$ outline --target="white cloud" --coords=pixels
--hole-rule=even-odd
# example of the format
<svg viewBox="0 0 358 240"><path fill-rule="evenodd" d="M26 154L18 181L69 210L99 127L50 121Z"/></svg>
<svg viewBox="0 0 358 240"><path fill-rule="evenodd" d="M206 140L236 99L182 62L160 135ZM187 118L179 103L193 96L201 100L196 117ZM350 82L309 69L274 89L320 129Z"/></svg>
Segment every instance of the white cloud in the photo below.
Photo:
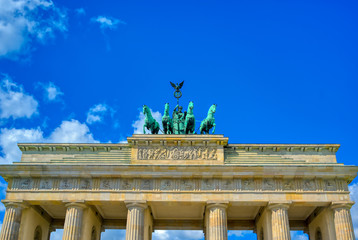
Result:
<svg viewBox="0 0 358 240"><path fill-rule="evenodd" d="M0 57L15 58L28 52L34 48L29 45L34 42L45 43L49 38L53 38L56 32L63 32L67 31L67 19L65 11L57 8L51 0L0 0Z"/></svg>
<svg viewBox="0 0 358 240"><path fill-rule="evenodd" d="M53 240L62 240L63 234L63 229L56 229L56 230L55 232L51 232L50 239Z"/></svg>
<svg viewBox="0 0 358 240"><path fill-rule="evenodd" d="M60 126L55 129L47 138L43 136L43 132L40 128L34 129L14 129L16 128L9 129L5 128L0 130L0 145L2 152L3 157L0 157L0 164L7 164L11 163L15 161L20 161L21 155L21 151L17 148L17 143L28 143L26 142L35 143L47 142L52 143L91 143L98 142L94 138L87 125L76 120L72 120L70 121L63 121Z"/></svg>
<svg viewBox="0 0 358 240"><path fill-rule="evenodd" d="M12 81L10 77L5 74L0 83L0 118L8 118L12 117L14 119L23 117L30 118L33 114L37 113L38 102L30 95L25 92L21 85L18 85Z"/></svg>
<svg viewBox="0 0 358 240"><path fill-rule="evenodd" d="M0 158L0 164L7 164L11 163L15 161L20 161L21 155L21 151L18 149L17 144L19 142L23 143L30 142L44 142L43 133L40 129L8 129L4 128L6 129L1 129L0 134L0 146L2 150L4 156Z"/></svg>
<svg viewBox="0 0 358 240"><path fill-rule="evenodd" d="M145 120L145 116L141 110L137 120L134 122L133 122L132 126L134 129L134 134L143 134L143 128ZM159 123L160 127L160 129L164 129L162 127L162 115L159 111L155 112L151 111L153 110L151 108L150 110L152 114L152 117ZM146 133L150 133L150 131L146 129L145 128ZM158 132L161 133L161 131Z"/></svg>
<svg viewBox="0 0 358 240"><path fill-rule="evenodd" d="M103 16L99 16L91 19L93 20L91 21L99 23L101 29L115 29L117 28L119 24L126 24L125 22L115 18Z"/></svg>
<svg viewBox="0 0 358 240"><path fill-rule="evenodd" d="M104 120L104 116L106 115L108 111L110 112L112 116L116 112L112 108L105 104L97 104L90 108L87 114L87 118L86 121L88 124L92 124L97 122L101 122Z"/></svg>
<svg viewBox="0 0 358 240"><path fill-rule="evenodd" d="M4 181L0 181L0 194L1 198L5 197L6 191L8 184L8 183ZM3 206L0 206L0 209L2 209ZM3 210L0 210L1 211Z"/></svg>
<svg viewBox="0 0 358 240"><path fill-rule="evenodd" d="M204 235L202 231L193 231L185 230L179 231L181 230L169 231L161 230L157 230L152 234L152 239L159 240L179 240L183 239L190 240L198 240L203 239ZM124 240L125 238L125 230L120 230L108 229L101 233L101 239L112 240ZM51 236L51 240L53 239L58 240L56 239L61 239L63 233L63 229L62 231L57 230L57 231L52 233Z"/></svg>
<svg viewBox="0 0 358 240"><path fill-rule="evenodd" d="M170 231L164 230L156 230L153 234L153 239L160 240L179 240L183 239L190 240L198 240L203 239L204 236L203 231L185 230L174 230Z"/></svg>
<svg viewBox="0 0 358 240"><path fill-rule="evenodd" d="M52 82L49 82L49 83L46 89L45 89L47 92L47 96L48 100L53 101L57 99L58 99L59 96L63 95L63 92L60 91L59 87L55 86Z"/></svg>
<svg viewBox="0 0 358 240"><path fill-rule="evenodd" d="M38 84L44 91L45 99L49 101L59 101L61 96L64 94L60 89L60 88L53 83L54 82L50 82L48 83L38 83Z"/></svg>
<svg viewBox="0 0 358 240"><path fill-rule="evenodd" d="M78 8L74 10L76 11L75 12L79 15L85 15L86 13L84 8Z"/></svg>
<svg viewBox="0 0 358 240"><path fill-rule="evenodd" d="M0 203L0 212L4 212L5 211L5 207L3 203ZM1 229L1 228L0 227L0 229Z"/></svg>
<svg viewBox="0 0 358 240"><path fill-rule="evenodd" d="M356 202L356 203L351 209L351 213L353 224L355 235L357 238L358 236L358 183L356 183L349 186L349 188L351 200Z"/></svg>
<svg viewBox="0 0 358 240"><path fill-rule="evenodd" d="M63 121L60 126L53 131L48 140L49 142L60 143L90 143L99 142L95 140L94 141L93 135L90 131L87 125L76 120L72 119L71 121Z"/></svg>
<svg viewBox="0 0 358 240"><path fill-rule="evenodd" d="M106 229L105 232L102 232L101 237L101 239L110 240L125 240L125 230L119 229L121 230L113 229Z"/></svg>
<svg viewBox="0 0 358 240"><path fill-rule="evenodd" d="M292 231L290 232L291 234L291 239L298 240L307 240L309 239L308 234L303 233L303 231Z"/></svg>
<svg viewBox="0 0 358 240"><path fill-rule="evenodd" d="M229 237L231 236L242 237L246 234L251 233L252 235L252 231L248 232L249 231L242 231L236 230L234 231L228 231L228 235Z"/></svg>

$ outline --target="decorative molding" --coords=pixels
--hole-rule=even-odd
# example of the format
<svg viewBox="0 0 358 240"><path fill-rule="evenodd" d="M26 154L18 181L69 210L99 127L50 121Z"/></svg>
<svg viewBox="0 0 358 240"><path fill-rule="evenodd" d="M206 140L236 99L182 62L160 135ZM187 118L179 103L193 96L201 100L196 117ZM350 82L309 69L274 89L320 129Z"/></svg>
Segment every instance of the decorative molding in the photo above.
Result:
<svg viewBox="0 0 358 240"><path fill-rule="evenodd" d="M189 191L210 192L220 191L221 192L235 192L239 191L244 192L315 192L319 193L332 192L348 192L348 183L343 179L315 179L295 178L291 179L273 178L248 178L165 178L161 179L143 178L49 178L14 178L13 183L9 191L101 191L148 191L161 192L180 191L185 192Z"/></svg>
<svg viewBox="0 0 358 240"><path fill-rule="evenodd" d="M99 144L95 143L89 144L57 144L29 143L21 143L17 145L22 152L30 151L31 152L66 152L79 152L84 151L99 152L104 151L119 150L130 149L130 145L126 143L114 144Z"/></svg>
<svg viewBox="0 0 358 240"><path fill-rule="evenodd" d="M190 146L184 147L177 145L179 146L173 146L167 147L169 146L152 147L140 146L138 147L137 156L137 160L218 160L217 151L217 147L198 147Z"/></svg>

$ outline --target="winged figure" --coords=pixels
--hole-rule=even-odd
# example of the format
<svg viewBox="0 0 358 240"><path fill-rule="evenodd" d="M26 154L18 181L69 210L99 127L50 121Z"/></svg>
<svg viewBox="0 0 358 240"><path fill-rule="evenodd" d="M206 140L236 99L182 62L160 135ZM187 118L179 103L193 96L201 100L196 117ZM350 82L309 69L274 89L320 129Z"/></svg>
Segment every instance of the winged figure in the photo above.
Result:
<svg viewBox="0 0 358 240"><path fill-rule="evenodd" d="M175 84L171 82L170 83L173 88L177 91L179 91L182 87L184 83L184 81L183 81L179 84Z"/></svg>

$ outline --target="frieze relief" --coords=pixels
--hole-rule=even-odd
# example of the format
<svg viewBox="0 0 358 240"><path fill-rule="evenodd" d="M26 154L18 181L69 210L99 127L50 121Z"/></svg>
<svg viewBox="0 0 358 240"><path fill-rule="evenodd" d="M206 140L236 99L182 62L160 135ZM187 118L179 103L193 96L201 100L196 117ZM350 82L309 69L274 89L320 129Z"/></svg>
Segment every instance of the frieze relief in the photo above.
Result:
<svg viewBox="0 0 358 240"><path fill-rule="evenodd" d="M74 188L75 180L76 179L71 179L63 178L65 179L61 179L59 187L59 189L72 189Z"/></svg>
<svg viewBox="0 0 358 240"><path fill-rule="evenodd" d="M81 179L80 184L80 189L87 190L92 189L92 179Z"/></svg>
<svg viewBox="0 0 358 240"><path fill-rule="evenodd" d="M168 179L150 179L128 178L104 178L100 179L84 178L64 178L60 179L56 178L15 178L10 190L30 190L53 191L59 190L72 191L137 191L200 191L241 191L245 192L258 191L285 191L283 192L298 191L308 192L317 191L348 191L347 182L342 179L288 179L266 178L245 178L223 179L216 178Z"/></svg>
<svg viewBox="0 0 358 240"><path fill-rule="evenodd" d="M283 180L283 190L286 191L292 191L296 189L295 183L295 179L287 179Z"/></svg>
<svg viewBox="0 0 358 240"><path fill-rule="evenodd" d="M109 190L114 188L114 184L113 179L105 178L106 179L101 179L100 184L100 189Z"/></svg>
<svg viewBox="0 0 358 240"><path fill-rule="evenodd" d="M255 190L255 186L254 179L245 178L247 179L243 179L242 182L242 190L246 191L251 190L251 191Z"/></svg>
<svg viewBox="0 0 358 240"><path fill-rule="evenodd" d="M173 146L151 147L139 146L138 148L137 159L140 160L217 160L217 147L209 147L187 146Z"/></svg>
<svg viewBox="0 0 358 240"><path fill-rule="evenodd" d="M263 182L263 190L272 190L272 191L276 190L275 181L274 179L264 179Z"/></svg>
<svg viewBox="0 0 358 240"><path fill-rule="evenodd" d="M315 191L316 189L316 184L314 179L304 179L303 182L303 190L306 191Z"/></svg>
<svg viewBox="0 0 358 240"><path fill-rule="evenodd" d="M195 190L195 185L194 180L190 179L183 179L181 180L180 181L180 189L183 191L190 191Z"/></svg>
<svg viewBox="0 0 358 240"><path fill-rule="evenodd" d="M23 189L32 189L34 181L35 180L33 180L29 178L24 178L26 179L22 179L19 181L18 188Z"/></svg>
<svg viewBox="0 0 358 240"><path fill-rule="evenodd" d="M174 190L174 180L170 179L162 179L161 182L160 186L160 190L167 191Z"/></svg>
<svg viewBox="0 0 358 240"><path fill-rule="evenodd" d="M201 185L201 190L214 190L214 179L203 179Z"/></svg>
<svg viewBox="0 0 358 240"><path fill-rule="evenodd" d="M38 188L43 189L52 189L53 181L51 179L45 178L46 179L41 179L40 183L40 187Z"/></svg>
<svg viewBox="0 0 358 240"><path fill-rule="evenodd" d="M224 190L235 190L233 184L233 180L229 179L223 179L221 182L221 189Z"/></svg>
<svg viewBox="0 0 358 240"><path fill-rule="evenodd" d="M334 191L338 190L336 188L336 184L335 179L326 179L328 180L324 180L324 190L327 191Z"/></svg>
<svg viewBox="0 0 358 240"><path fill-rule="evenodd" d="M134 188L134 183L133 179L121 179L120 184L120 189L123 190L133 190Z"/></svg>

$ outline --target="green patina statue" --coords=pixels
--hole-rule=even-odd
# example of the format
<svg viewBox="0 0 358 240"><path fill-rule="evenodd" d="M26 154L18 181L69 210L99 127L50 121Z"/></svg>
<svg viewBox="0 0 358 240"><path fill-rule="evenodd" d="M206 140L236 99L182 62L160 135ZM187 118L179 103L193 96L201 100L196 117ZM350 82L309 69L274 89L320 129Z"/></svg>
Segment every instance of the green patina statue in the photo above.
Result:
<svg viewBox="0 0 358 240"><path fill-rule="evenodd" d="M184 130L185 128L185 134L195 134L195 118L193 112L194 105L193 101L190 101L188 107L185 119Z"/></svg>
<svg viewBox="0 0 358 240"><path fill-rule="evenodd" d="M158 134L160 130L165 134L196 134L199 130L195 131L195 127L196 123L195 118L193 113L194 105L193 101L189 101L188 109L183 113L183 107L179 105L179 99L181 98L182 94L180 90L183 87L184 81L179 84L170 83L175 90L174 96L177 100L177 104L173 111L171 119L169 112L169 103L166 103L164 113L162 120L163 130L161 130L158 123L152 116L150 109L145 105L143 105L143 112L145 116L145 122L143 128L143 132L145 135L145 128L151 131L152 134ZM216 104L213 104L210 108L208 112L207 117L201 122L200 127L200 134L210 134L210 131L213 127L212 134L216 133L214 132L216 127L214 115L216 111Z"/></svg>
<svg viewBox="0 0 358 240"><path fill-rule="evenodd" d="M145 116L145 122L143 128L143 132L145 135L145 128L146 128L151 131L152 134L158 134L159 130L160 130L158 122L153 118L150 110L147 105L143 105L143 112Z"/></svg>
<svg viewBox="0 0 358 240"><path fill-rule="evenodd" d="M213 128L212 134L216 133L215 132L215 128L216 126L215 121L214 114L216 111L216 104L213 104L210 108L208 112L207 117L201 122L200 129L200 133L203 134L209 134L210 129Z"/></svg>
<svg viewBox="0 0 358 240"><path fill-rule="evenodd" d="M162 118L163 132L165 134L173 134L173 121L169 114L169 103L166 103L165 106L164 114Z"/></svg>
<svg viewBox="0 0 358 240"><path fill-rule="evenodd" d="M174 108L173 113L173 133L176 134L185 134L184 122L185 120L185 115L186 114L182 113L182 107L178 105Z"/></svg>

